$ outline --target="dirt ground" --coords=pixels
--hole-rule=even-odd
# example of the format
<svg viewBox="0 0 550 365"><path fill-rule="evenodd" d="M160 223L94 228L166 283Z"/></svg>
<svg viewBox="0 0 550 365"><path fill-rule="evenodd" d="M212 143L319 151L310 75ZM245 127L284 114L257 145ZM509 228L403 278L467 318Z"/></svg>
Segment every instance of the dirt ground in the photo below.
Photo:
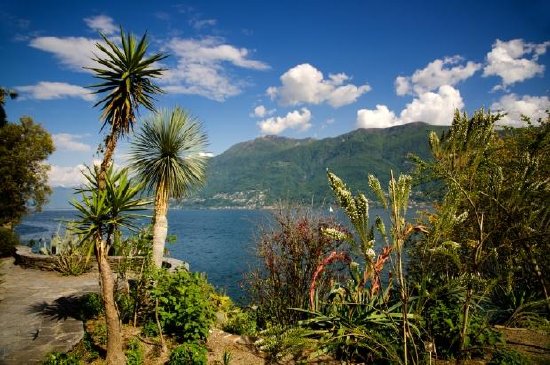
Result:
<svg viewBox="0 0 550 365"><path fill-rule="evenodd" d="M253 339L231 334L218 329L212 329L207 342L208 356L208 364L217 365L223 365L224 353L229 357L229 365L259 365L266 364L265 356L256 349L253 344ZM532 364L550 365L550 334L546 332L527 329L498 327L499 331L504 334L507 346L523 354L530 359ZM162 353L159 344L140 335L139 329L131 326L124 326L123 330L125 339L138 338L145 351L145 364L156 365L164 365L168 359L168 353ZM98 333L96 326L101 326L103 320L89 321L86 326L89 333ZM340 364L340 362L323 359L319 359L308 364ZM466 360L465 365L482 365L487 363L487 360ZM456 362L433 359L433 365L451 365ZM102 360L86 361L95 365L104 364ZM100 354L106 350L100 346L96 349ZM173 347L177 344L168 343L168 347ZM98 343L96 334L93 342ZM283 362L290 365L294 362Z"/></svg>

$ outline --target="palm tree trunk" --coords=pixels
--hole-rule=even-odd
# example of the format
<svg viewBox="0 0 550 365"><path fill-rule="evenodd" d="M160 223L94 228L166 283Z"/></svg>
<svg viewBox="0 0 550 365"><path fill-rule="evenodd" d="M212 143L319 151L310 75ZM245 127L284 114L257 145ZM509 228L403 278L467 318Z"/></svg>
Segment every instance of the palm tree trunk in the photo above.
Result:
<svg viewBox="0 0 550 365"><path fill-rule="evenodd" d="M106 243L103 239L101 232L95 237L95 251L101 286L101 292L105 310L105 317L107 329L107 350L106 363L109 365L123 365L127 362L123 349L122 333L120 326L120 320L114 297L115 284L113 274L108 258L108 251ZM106 146L103 160L100 169L98 180L98 185L100 190L106 190L106 174L116 147L118 136L118 130L113 126L110 133L106 139Z"/></svg>
<svg viewBox="0 0 550 365"><path fill-rule="evenodd" d="M107 350L106 363L110 365L123 365L127 362L125 356L122 350L123 346L120 322L114 296L114 290L115 284L112 270L108 261L107 251L102 243L100 246L96 246L96 255L100 277L102 299L104 304L107 329Z"/></svg>
<svg viewBox="0 0 550 365"><path fill-rule="evenodd" d="M165 243L167 235L168 227L167 217L166 217L168 206L168 193L165 185L161 183L157 188L155 199L155 211L153 219L153 249L152 262L155 268L161 268L164 255Z"/></svg>

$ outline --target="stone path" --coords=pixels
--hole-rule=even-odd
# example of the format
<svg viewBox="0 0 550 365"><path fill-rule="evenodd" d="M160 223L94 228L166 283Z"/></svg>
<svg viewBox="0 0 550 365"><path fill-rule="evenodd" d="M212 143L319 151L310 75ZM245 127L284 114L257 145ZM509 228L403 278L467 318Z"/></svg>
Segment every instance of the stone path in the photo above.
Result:
<svg viewBox="0 0 550 365"><path fill-rule="evenodd" d="M52 351L67 351L80 341L84 334L83 323L70 316L70 309L78 296L86 292L99 291L97 273L90 273L77 277L65 277L53 272L25 269L13 264L13 259L0 259L0 365L20 365L41 363L44 359L46 354Z"/></svg>

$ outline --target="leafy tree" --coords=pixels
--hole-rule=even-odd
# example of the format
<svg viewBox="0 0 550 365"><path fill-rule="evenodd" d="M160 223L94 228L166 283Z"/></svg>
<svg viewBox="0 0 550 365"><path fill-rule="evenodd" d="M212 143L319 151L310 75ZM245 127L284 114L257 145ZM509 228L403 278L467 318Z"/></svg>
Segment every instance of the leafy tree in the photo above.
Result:
<svg viewBox="0 0 550 365"><path fill-rule="evenodd" d="M102 82L92 86L97 94L106 95L94 105L101 106L102 110L103 129L107 124L111 128L105 139L105 148L103 160L100 167L98 177L98 189L102 191L106 189L106 176L119 137L130 132L135 121L137 108L141 106L153 111L153 95L163 91L150 80L160 76L163 70L154 67L154 63L166 58L164 54L155 54L149 57L145 56L148 46L145 34L138 43L132 33L125 34L121 28L121 36L122 49L101 33L105 44L95 44L103 56L97 56L93 59L103 68L90 68ZM107 257L109 247L102 235L95 235L95 253L101 277L102 295L106 309L106 320L108 337L107 350L107 364L125 364L125 358L122 348L122 338L118 314L115 305L113 289L114 283Z"/></svg>
<svg viewBox="0 0 550 365"><path fill-rule="evenodd" d="M7 115L4 108L6 97L10 97L11 99L15 99L18 95L16 91L11 89L3 88L5 87L0 87L0 127L2 127L8 123L7 119Z"/></svg>
<svg viewBox="0 0 550 365"><path fill-rule="evenodd" d="M51 190L47 183L47 173L50 167L43 162L55 150L50 134L39 125L34 123L30 117L22 117L19 124L8 123L0 127L0 225L12 229L20 220L26 214L33 211L39 211L45 203Z"/></svg>
<svg viewBox="0 0 550 365"><path fill-rule="evenodd" d="M170 198L182 198L188 195L193 189L204 184L207 157L203 154L207 141L206 135L201 129L201 125L187 113L178 107L171 111L165 110L154 115L145 121L140 132L132 142L131 159L131 165L142 181L144 181L149 191L155 191L155 211L153 219L153 253L152 262L157 268L161 267L168 227L166 215Z"/></svg>

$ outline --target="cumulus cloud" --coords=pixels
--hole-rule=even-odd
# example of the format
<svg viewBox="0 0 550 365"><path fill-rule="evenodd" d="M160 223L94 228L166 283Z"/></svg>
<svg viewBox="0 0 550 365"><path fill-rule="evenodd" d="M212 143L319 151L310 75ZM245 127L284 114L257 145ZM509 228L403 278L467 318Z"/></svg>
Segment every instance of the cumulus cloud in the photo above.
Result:
<svg viewBox="0 0 550 365"><path fill-rule="evenodd" d="M91 101L95 100L95 96L87 89L80 86L59 82L50 82L42 81L35 85L18 86L14 87L21 93L23 98L42 100L62 99L70 97L75 98L80 98L86 101Z"/></svg>
<svg viewBox="0 0 550 365"><path fill-rule="evenodd" d="M441 59L437 59L431 62L423 69L416 70L411 77L407 77L401 76L397 77L394 83L397 95L404 95L413 93L417 95L436 90L440 87L446 85L453 86L473 76L475 72L481 69L481 64L469 61L463 65L463 58L459 56L454 56Z"/></svg>
<svg viewBox="0 0 550 365"><path fill-rule="evenodd" d="M383 105L376 105L376 109L372 110L370 109L362 109L357 111L357 118L356 122L358 128L384 128L392 126L397 124L398 122L394 112L390 111L387 106Z"/></svg>
<svg viewBox="0 0 550 365"><path fill-rule="evenodd" d="M254 108L252 113L249 115L252 117L264 118L265 117L271 115L275 112L275 109L268 110L264 105L259 105Z"/></svg>
<svg viewBox="0 0 550 365"><path fill-rule="evenodd" d="M385 105L377 105L375 109L362 109L357 112L357 116L356 123L359 128L384 128L414 122L420 121L436 125L449 125L451 124L455 109L461 109L465 106L459 91L451 86L447 85L443 85L435 92L426 92L421 94L405 107L398 116Z"/></svg>
<svg viewBox="0 0 550 365"><path fill-rule="evenodd" d="M81 172L87 168L81 164L76 166L64 166L52 165L48 173L49 183L50 186L55 187L61 186L62 187L75 187L81 185L85 182L85 179Z"/></svg>
<svg viewBox="0 0 550 365"><path fill-rule="evenodd" d="M58 134L52 134L52 138L55 146L57 150L73 151L82 152L86 152L91 150L91 146L80 141L82 137L81 135L77 135L65 133L60 133Z"/></svg>
<svg viewBox="0 0 550 365"><path fill-rule="evenodd" d="M521 120L521 115L524 115L530 118L532 122L536 122L540 118L544 118L546 115L546 110L550 110L550 98L546 96L533 96L525 95L521 97L514 94L508 94L510 95L505 95L498 101L491 105L491 109L494 111L500 111L507 114L499 121L499 124L517 127L525 125Z"/></svg>
<svg viewBox="0 0 550 365"><path fill-rule="evenodd" d="M29 45L34 48L51 53L64 65L73 70L83 72L91 72L88 70L82 67L93 67L98 65L92 59L94 56L93 52L97 49L95 45L99 40L92 39L81 37L55 37L48 36L44 37L38 37L31 40Z"/></svg>
<svg viewBox="0 0 550 365"><path fill-rule="evenodd" d="M506 42L497 39L493 45L491 50L487 55L487 63L483 71L483 76L497 76L502 79L502 83L496 86L494 90L505 89L512 84L526 80L534 77L543 74L545 66L538 63L538 58L546 52L546 50L550 45L550 41L538 44L525 42L523 39L516 39Z"/></svg>
<svg viewBox="0 0 550 365"><path fill-rule="evenodd" d="M311 112L306 108L302 108L301 110L297 110L290 112L284 117L272 117L259 122L258 121L258 126L260 127L262 134L274 134L276 135L281 133L287 129L293 129L301 131L305 131L311 127Z"/></svg>
<svg viewBox="0 0 550 365"><path fill-rule="evenodd" d="M168 42L167 47L171 54L177 58L177 67L167 70L161 81L165 86L166 91L176 93L201 95L214 100L222 101L231 96L237 95L242 91L243 83L233 79L224 66L229 65L240 68L256 70L265 70L269 68L268 64L248 58L250 51L244 48L238 48L232 45L224 43L220 38L209 37L200 40L192 39L173 38Z"/></svg>
<svg viewBox="0 0 550 365"><path fill-rule="evenodd" d="M278 99L281 105L318 104L327 103L336 108L355 102L361 95L371 90L371 88L368 84L357 86L346 82L351 79L345 73L333 74L329 74L328 79L324 77L323 73L308 63L298 65L290 69L280 77L281 83L281 87L268 87L267 94L273 99Z"/></svg>
<svg viewBox="0 0 550 365"><path fill-rule="evenodd" d="M105 15L99 15L91 17L85 18L84 17L84 21L89 28L95 31L98 31L106 35L112 35L118 31L118 27L114 24L114 20L110 17Z"/></svg>

